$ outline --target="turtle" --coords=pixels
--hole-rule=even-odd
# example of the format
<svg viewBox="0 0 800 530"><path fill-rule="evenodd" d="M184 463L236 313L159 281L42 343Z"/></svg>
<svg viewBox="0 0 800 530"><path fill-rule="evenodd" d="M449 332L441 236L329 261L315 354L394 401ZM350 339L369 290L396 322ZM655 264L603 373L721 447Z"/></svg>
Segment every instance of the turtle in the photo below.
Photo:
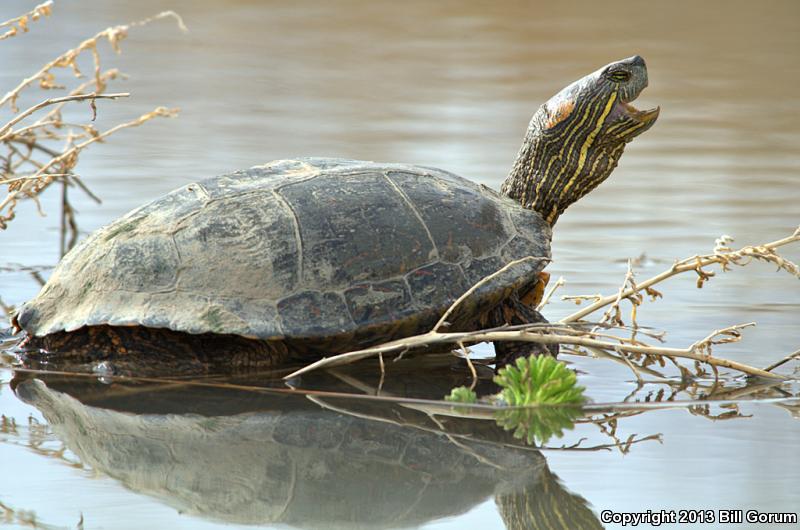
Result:
<svg viewBox="0 0 800 530"><path fill-rule="evenodd" d="M21 306L11 321L17 331L26 331L26 349L102 359L143 352L178 361L219 359L228 366L270 365L360 348L429 331L466 290L470 298L446 315L448 331L544 321L532 302L542 287L543 269L550 260L551 230L566 208L604 181L617 165L627 143L654 125L660 107L640 112L630 104L648 84L647 66L639 55L608 64L564 88L534 112L515 162L499 192L435 167L329 158L280 160L186 185L133 211L98 230L65 255L37 296ZM508 342L495 345L500 359L520 354L522 345Z"/></svg>

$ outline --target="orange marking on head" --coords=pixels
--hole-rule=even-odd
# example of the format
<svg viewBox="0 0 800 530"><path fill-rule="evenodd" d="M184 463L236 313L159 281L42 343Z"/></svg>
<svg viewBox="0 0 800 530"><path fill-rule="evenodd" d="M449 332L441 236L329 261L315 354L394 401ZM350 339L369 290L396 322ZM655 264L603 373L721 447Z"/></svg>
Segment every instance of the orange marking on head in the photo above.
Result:
<svg viewBox="0 0 800 530"><path fill-rule="evenodd" d="M552 107L548 104L548 119L545 125L545 129L550 129L568 117L572 112L574 110L575 104L573 100L561 100L556 106Z"/></svg>

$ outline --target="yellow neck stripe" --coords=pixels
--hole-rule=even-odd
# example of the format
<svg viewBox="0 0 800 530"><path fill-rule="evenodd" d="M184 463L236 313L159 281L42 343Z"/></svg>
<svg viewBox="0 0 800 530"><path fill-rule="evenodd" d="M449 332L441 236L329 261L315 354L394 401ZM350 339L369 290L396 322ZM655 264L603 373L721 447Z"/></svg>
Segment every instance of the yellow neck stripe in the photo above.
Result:
<svg viewBox="0 0 800 530"><path fill-rule="evenodd" d="M616 93L612 93L604 109L596 123L594 128L581 147L578 164L577 168L561 192L563 198L574 183L585 165L588 150L591 146L595 138L599 133L603 125L615 102L617 97Z"/></svg>

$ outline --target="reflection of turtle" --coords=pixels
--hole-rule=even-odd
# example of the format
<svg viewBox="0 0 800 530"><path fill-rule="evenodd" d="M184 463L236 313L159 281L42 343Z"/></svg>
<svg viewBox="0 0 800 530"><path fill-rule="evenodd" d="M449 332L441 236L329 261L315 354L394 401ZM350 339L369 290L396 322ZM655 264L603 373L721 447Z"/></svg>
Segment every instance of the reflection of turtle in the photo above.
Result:
<svg viewBox="0 0 800 530"><path fill-rule="evenodd" d="M139 408L139 397L120 385L102 385L53 379L52 386L71 392L74 396L52 389L34 378L15 383L17 395L41 411L58 437L86 464L114 478L133 491L153 496L181 510L201 517L248 524L282 523L301 528L387 528L416 526L439 518L461 514L494 495L508 528L601 528L584 500L564 489L538 452L520 445L491 422L446 418L447 435L423 413L397 405L356 400L326 400L344 413L320 409L304 398L248 394L240 400L233 391L198 400L186 399L185 390L174 386L145 394L152 411L143 415L120 410L127 404ZM170 413L153 412L159 399ZM229 408L225 415L217 414L219 402ZM178 413L181 402L192 412ZM204 415L203 402L215 413ZM244 412L235 412L237 402Z"/></svg>
<svg viewBox="0 0 800 530"><path fill-rule="evenodd" d="M452 330L535 321L541 317L529 305L541 271L549 259L551 227L566 208L606 179L618 162L625 144L654 124L659 110L640 112L629 104L648 83L645 62L637 56L611 64L567 87L535 112L518 157L500 193L435 168L334 159L282 160L186 186L132 212L95 233L65 257L37 297L22 307L13 322L32 336L31 346L56 351L180 351L238 351L240 355L226 358L231 365L286 358L286 351L316 353L371 344L429 330L456 298L477 281L514 261L512 266L486 283L448 319Z"/></svg>

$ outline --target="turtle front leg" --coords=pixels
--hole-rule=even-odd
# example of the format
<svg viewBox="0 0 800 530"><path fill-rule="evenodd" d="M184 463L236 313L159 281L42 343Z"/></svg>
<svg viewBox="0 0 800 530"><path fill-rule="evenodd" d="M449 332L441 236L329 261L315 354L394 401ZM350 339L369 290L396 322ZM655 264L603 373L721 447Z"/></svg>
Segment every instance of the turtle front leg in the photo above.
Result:
<svg viewBox="0 0 800 530"><path fill-rule="evenodd" d="M488 324L492 327L499 327L505 325L519 325L537 323L548 323L548 321L536 308L541 300L550 276L547 272L541 272L539 278L534 287L523 293L514 293L493 309L488 316ZM519 357L527 357L531 355L551 355L556 357L559 351L558 344L547 345L533 342L505 341L495 341L494 345L496 354L496 364L498 368L514 362Z"/></svg>
<svg viewBox="0 0 800 530"><path fill-rule="evenodd" d="M548 323L547 319L536 310L523 303L515 296L506 300L493 310L489 320L493 328L505 325L517 325L537 323ZM555 358L558 354L559 348L557 344L544 344L533 342L511 341L495 341L494 346L496 354L496 364L498 368L514 362L519 357L527 357L531 355L551 355Z"/></svg>

